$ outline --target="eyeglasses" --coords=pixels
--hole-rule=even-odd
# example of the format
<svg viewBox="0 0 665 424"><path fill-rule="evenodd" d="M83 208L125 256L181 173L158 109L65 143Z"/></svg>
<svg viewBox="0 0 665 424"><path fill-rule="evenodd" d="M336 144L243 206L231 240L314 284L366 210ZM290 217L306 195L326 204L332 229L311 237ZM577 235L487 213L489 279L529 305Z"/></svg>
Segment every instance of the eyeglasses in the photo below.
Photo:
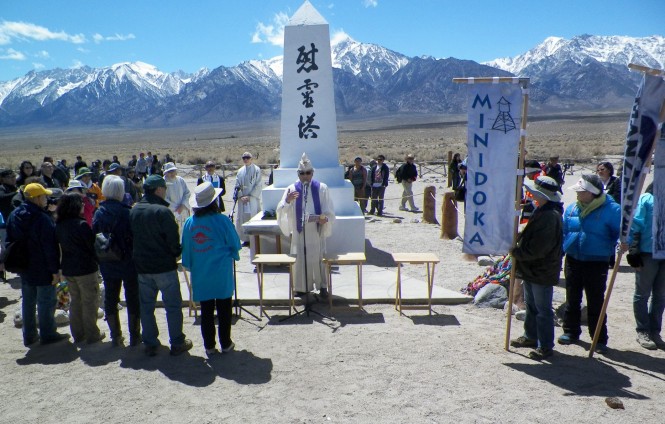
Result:
<svg viewBox="0 0 665 424"><path fill-rule="evenodd" d="M244 160L248 160L252 158L248 156L247 156L243 156L242 159Z"/></svg>
<svg viewBox="0 0 665 424"><path fill-rule="evenodd" d="M298 174L301 175L310 175L314 172L310 171L299 171Z"/></svg>

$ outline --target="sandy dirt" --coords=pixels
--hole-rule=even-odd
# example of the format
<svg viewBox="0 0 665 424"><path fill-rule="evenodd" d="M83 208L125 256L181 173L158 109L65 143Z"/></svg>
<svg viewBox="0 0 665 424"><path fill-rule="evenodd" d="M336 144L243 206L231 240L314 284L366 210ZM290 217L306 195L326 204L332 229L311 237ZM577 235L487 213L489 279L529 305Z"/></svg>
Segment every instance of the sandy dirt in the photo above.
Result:
<svg viewBox="0 0 665 424"><path fill-rule="evenodd" d="M527 359L528 349L504 350L505 314L501 310L462 306L435 306L432 318L420 311L407 311L400 317L391 305L368 305L365 313L335 311L334 320L301 317L282 323L275 319L258 323L245 315L233 325L236 352L206 358L198 325L185 313L185 332L195 348L180 357L170 357L165 346L154 359L146 357L141 348L113 348L108 341L91 346L77 346L67 342L47 346L23 347L20 329L14 328L13 315L20 306L20 284L17 277L0 286L0 423L57 422L88 423L168 422L313 423L337 422L388 423L478 422L483 423L606 423L662 423L665 382L665 351L647 351L636 345L632 304L634 273L623 262L616 281L609 310L610 353L587 358L590 339L585 328L580 345L556 346L556 354L543 364ZM436 271L435 284L457 291L485 269L462 258L460 240L440 240L440 226L417 222L423 215L398 211L401 188L392 181L387 192L387 217L367 220L366 236L375 254L369 257L369 263L395 269L385 256L395 251L434 252L442 259ZM415 184L415 193L422 193L425 185L437 186L438 207L446 185L443 178L430 175ZM163 344L169 345L163 309L156 312ZM625 410L609 408L604 399L615 396L623 402ZM522 323L513 319L512 336L520 336ZM423 278L418 267L406 267L404 272ZM557 299L563 300L563 287L555 288ZM574 194L566 191L566 202L572 201ZM241 260L249 260L245 248ZM577 179L568 175L569 185ZM328 312L323 304L315 308ZM463 232L463 216L458 227ZM421 194L417 203L422 208Z"/></svg>

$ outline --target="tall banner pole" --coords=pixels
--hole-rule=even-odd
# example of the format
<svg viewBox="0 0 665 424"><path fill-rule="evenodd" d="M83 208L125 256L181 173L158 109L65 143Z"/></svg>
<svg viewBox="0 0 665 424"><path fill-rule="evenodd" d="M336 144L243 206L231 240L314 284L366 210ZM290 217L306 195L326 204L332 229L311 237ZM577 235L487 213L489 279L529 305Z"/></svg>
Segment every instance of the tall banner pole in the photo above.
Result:
<svg viewBox="0 0 665 424"><path fill-rule="evenodd" d="M526 132L528 105L529 98L528 85L529 81L527 80L522 83L523 100L522 115L522 121L520 137L520 153L518 163L518 170L524 170L524 160L526 149ZM512 310L515 286L516 270L514 261L511 257L511 267L508 300L508 304L506 324L506 330L504 346L505 351L509 351L509 345L512 322ZM515 195L515 222L512 248L514 248L517 238L519 227L519 214L521 203L524 172L519 172L517 179L517 185Z"/></svg>
<svg viewBox="0 0 665 424"><path fill-rule="evenodd" d="M622 195L621 199L622 215L622 230L620 238L621 243L625 242L629 232L635 210L634 206L639 198L647 173L650 168L652 155L662 131L662 126L665 119L665 89L660 94L661 98L656 100L660 106L656 126L656 130L652 140L650 135L641 133L641 123L645 106L641 102L647 103L644 98L650 94L643 91L646 84L643 82L635 102L629 123L624 160L624 173L632 171L634 176L636 170L639 174L633 189L626 182L632 181L630 175L622 177ZM624 252L619 250L610 280L589 351L588 357L592 358L596 348L606 315L607 309L620 263ZM629 64L628 68L656 77L665 77L664 71L633 64ZM640 155L644 160L644 165L638 168L625 166L627 161L631 159L630 152L634 156ZM637 121L639 116L640 122L636 124L633 120Z"/></svg>
<svg viewBox="0 0 665 424"><path fill-rule="evenodd" d="M514 212L514 221L511 248L514 248L517 239L519 220L519 214L522 195L523 172L518 172L524 168L524 162L526 139L527 134L526 129L527 123L529 94L528 91L529 78L498 77L492 78L454 78L452 82L465 84L488 83L496 84L503 83L520 84L522 91L521 120L520 125L519 150L519 155L517 163L517 183L515 187ZM510 331L512 322L512 305L513 293L515 289L515 268L513 264L511 268L509 289L508 314L506 325L505 349L509 350Z"/></svg>

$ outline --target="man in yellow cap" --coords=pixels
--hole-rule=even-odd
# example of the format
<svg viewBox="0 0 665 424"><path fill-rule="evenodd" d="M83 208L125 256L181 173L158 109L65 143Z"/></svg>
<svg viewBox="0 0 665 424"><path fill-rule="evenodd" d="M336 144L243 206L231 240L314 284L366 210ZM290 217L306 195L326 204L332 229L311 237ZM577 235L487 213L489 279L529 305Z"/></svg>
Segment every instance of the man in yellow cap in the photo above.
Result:
<svg viewBox="0 0 665 424"><path fill-rule="evenodd" d="M60 257L55 234L55 224L46 211L48 198L53 192L36 183L30 183L24 189L25 201L10 214L7 227L8 244L16 242L20 252L26 259L24 266L18 273L21 279L23 330L23 340L26 347L39 341L43 344L49 344L69 338L68 334L57 333L54 317L56 306L56 292L55 285L59 280ZM38 324L35 314L38 310Z"/></svg>

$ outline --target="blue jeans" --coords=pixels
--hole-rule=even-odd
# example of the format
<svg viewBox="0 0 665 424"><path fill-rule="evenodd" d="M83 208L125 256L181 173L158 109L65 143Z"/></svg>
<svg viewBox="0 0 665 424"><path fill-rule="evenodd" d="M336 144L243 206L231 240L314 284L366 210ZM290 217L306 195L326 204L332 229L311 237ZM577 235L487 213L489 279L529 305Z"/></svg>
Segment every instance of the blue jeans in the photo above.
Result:
<svg viewBox="0 0 665 424"><path fill-rule="evenodd" d="M56 289L54 285L35 286L22 283L21 289L22 293L22 307L23 327L22 327L24 343L32 343L38 339L36 312L38 312L39 336L45 341L54 338L56 334L56 325L54 317L57 302L56 299Z"/></svg>
<svg viewBox="0 0 665 424"><path fill-rule="evenodd" d="M636 330L639 332L645 332L651 335L659 335L661 331L663 313L665 309L665 260L659 260L653 259L651 253L642 253L641 256L643 264L642 268L636 272L635 290L634 294L633 303L634 314L636 322ZM648 303L651 296L650 306Z"/></svg>
<svg viewBox="0 0 665 424"><path fill-rule="evenodd" d="M526 309L526 315L524 323L524 334L526 338L533 340L538 340L539 347L546 349L552 349L554 346L554 315L552 305L553 287L541 285L524 281L523 284Z"/></svg>
<svg viewBox="0 0 665 424"><path fill-rule="evenodd" d="M182 300L177 272L175 270L157 274L138 274L140 305L140 312L143 342L149 346L160 346L158 338L159 332L154 314L158 291L161 291L167 320L170 342L171 346L183 344L185 340L183 328Z"/></svg>

